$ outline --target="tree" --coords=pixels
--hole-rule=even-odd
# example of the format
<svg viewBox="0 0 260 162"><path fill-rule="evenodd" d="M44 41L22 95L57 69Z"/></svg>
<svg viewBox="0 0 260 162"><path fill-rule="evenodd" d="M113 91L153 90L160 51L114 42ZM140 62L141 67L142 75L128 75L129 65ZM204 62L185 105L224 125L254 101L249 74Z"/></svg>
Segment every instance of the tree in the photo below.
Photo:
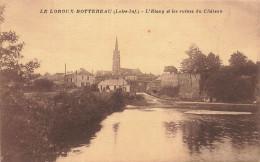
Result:
<svg viewBox="0 0 260 162"><path fill-rule="evenodd" d="M239 76L237 76L233 73L233 69L229 66L224 66L220 68L220 70L216 73L211 75L207 80L205 85L208 93L210 97L213 97L217 99L217 101L224 102L244 102L253 101L254 99L254 93L256 82L254 78L253 77L243 78Z"/></svg>
<svg viewBox="0 0 260 162"><path fill-rule="evenodd" d="M36 68L37 68L41 65L37 59L33 59L30 61L24 64L20 62L21 58L23 58L23 55L21 55L21 52L25 43L18 43L19 37L14 31L10 31L8 32L1 32L0 35L0 78L2 88L1 86L0 88L2 92L3 92L12 87L17 89L29 83L30 78ZM2 22L4 21L3 14L4 10L4 6L0 6L0 21Z"/></svg>
<svg viewBox="0 0 260 162"><path fill-rule="evenodd" d="M184 59L181 64L181 70L182 72L190 74L190 78L191 84L192 86L192 82L191 75L200 74L202 74L206 69L206 57L195 44L192 44L189 48L189 50L185 52L188 56L188 58Z"/></svg>
<svg viewBox="0 0 260 162"><path fill-rule="evenodd" d="M177 73L178 73L178 71L176 67L172 66L165 66L164 68L164 72Z"/></svg>
<svg viewBox="0 0 260 162"><path fill-rule="evenodd" d="M233 67L239 67L244 65L247 61L247 57L242 53L238 51L237 52L232 54L229 60L230 66Z"/></svg>
<svg viewBox="0 0 260 162"><path fill-rule="evenodd" d="M211 52L207 55L206 62L206 68L208 73L214 73L218 71L221 66L221 61L218 55L216 55Z"/></svg>
<svg viewBox="0 0 260 162"><path fill-rule="evenodd" d="M241 75L245 74L245 70L244 68L246 65L247 61L247 57L242 53L238 51L237 52L232 54L229 60L230 65L235 75Z"/></svg>
<svg viewBox="0 0 260 162"><path fill-rule="evenodd" d="M221 66L221 61L218 55L216 55L211 52L207 55L205 62L205 69L199 74L201 74L200 81L200 88L201 92L203 90L207 90L205 86L207 79L211 76L218 72L218 71Z"/></svg>
<svg viewBox="0 0 260 162"><path fill-rule="evenodd" d="M186 53L188 56L188 58L184 59L181 64L181 71L185 73L192 74L199 74L205 70L206 68L206 57L195 44L192 44L189 49Z"/></svg>
<svg viewBox="0 0 260 162"><path fill-rule="evenodd" d="M229 60L230 64L231 67L235 75L242 75L253 76L258 75L258 68L257 64L255 64L252 60L248 60L247 56L246 56L242 53L238 51L237 52L232 54Z"/></svg>

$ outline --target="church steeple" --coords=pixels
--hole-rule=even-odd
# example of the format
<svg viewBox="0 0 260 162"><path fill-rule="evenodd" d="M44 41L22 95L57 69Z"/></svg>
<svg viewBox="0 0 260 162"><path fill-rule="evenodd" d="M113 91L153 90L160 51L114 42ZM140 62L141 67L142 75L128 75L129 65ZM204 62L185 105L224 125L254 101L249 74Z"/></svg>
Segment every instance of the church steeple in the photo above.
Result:
<svg viewBox="0 0 260 162"><path fill-rule="evenodd" d="M112 70L114 74L114 75L118 75L120 70L120 51L118 49L118 41L116 36L116 40L115 49L113 53L113 63Z"/></svg>
<svg viewBox="0 0 260 162"><path fill-rule="evenodd" d="M115 51L118 51L118 41L116 36L116 38Z"/></svg>

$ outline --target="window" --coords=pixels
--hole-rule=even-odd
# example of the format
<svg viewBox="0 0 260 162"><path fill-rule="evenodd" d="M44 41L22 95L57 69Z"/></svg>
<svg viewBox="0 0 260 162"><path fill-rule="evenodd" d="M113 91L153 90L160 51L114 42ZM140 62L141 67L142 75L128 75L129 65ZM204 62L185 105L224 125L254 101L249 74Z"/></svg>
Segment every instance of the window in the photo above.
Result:
<svg viewBox="0 0 260 162"><path fill-rule="evenodd" d="M87 80L89 80L89 76L87 76Z"/></svg>
<svg viewBox="0 0 260 162"><path fill-rule="evenodd" d="M114 87L114 90L116 90L116 84Z"/></svg>
<svg viewBox="0 0 260 162"><path fill-rule="evenodd" d="M84 78L84 76L82 76L82 81Z"/></svg>

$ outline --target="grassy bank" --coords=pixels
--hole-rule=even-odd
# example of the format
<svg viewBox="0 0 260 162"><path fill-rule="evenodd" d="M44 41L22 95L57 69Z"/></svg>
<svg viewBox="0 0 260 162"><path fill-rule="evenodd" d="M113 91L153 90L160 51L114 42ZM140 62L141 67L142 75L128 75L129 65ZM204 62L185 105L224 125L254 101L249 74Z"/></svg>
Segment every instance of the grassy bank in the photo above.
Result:
<svg viewBox="0 0 260 162"><path fill-rule="evenodd" d="M1 121L2 133L1 139L2 145L2 162L14 162L47 161L54 161L57 156L61 154L65 154L71 146L73 146L88 142L92 135L102 127L99 124L106 116L114 112L121 111L124 109L125 104L123 96L121 92L114 92L106 98L100 97L86 89L87 90L81 90L71 93L60 93L56 95L41 95L41 93L25 97L23 93L14 93L10 92L2 96L1 113L2 123Z"/></svg>
<svg viewBox="0 0 260 162"><path fill-rule="evenodd" d="M138 94L134 96L125 96L126 102L127 105L140 106L149 106L150 104L150 103L146 101L146 100L143 96L143 95Z"/></svg>

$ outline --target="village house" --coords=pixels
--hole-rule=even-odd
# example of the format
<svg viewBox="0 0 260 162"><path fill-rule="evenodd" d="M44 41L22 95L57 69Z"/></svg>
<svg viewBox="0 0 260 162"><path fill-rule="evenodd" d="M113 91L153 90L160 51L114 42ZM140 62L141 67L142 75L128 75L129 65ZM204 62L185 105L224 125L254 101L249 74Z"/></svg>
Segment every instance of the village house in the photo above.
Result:
<svg viewBox="0 0 260 162"><path fill-rule="evenodd" d="M127 81L126 81L122 78L118 78L120 79L108 79L100 82L98 85L99 90L102 91L108 92L115 91L117 89L122 89L124 93L125 92L130 92L130 85L128 85Z"/></svg>
<svg viewBox="0 0 260 162"><path fill-rule="evenodd" d="M102 70L97 70L96 75L97 76L104 76L104 75L108 76L112 76L113 72L112 71Z"/></svg>
<svg viewBox="0 0 260 162"><path fill-rule="evenodd" d="M126 76L124 77L126 81L131 80L137 80L137 76L133 75L128 75L130 76Z"/></svg>
<svg viewBox="0 0 260 162"><path fill-rule="evenodd" d="M95 79L94 75L82 68L74 73L69 73L65 75L65 83L68 85L79 87L83 87L87 85L90 85L95 83Z"/></svg>
<svg viewBox="0 0 260 162"><path fill-rule="evenodd" d="M147 82L148 81L142 80L129 80L127 81L130 87L130 92L146 92Z"/></svg>

